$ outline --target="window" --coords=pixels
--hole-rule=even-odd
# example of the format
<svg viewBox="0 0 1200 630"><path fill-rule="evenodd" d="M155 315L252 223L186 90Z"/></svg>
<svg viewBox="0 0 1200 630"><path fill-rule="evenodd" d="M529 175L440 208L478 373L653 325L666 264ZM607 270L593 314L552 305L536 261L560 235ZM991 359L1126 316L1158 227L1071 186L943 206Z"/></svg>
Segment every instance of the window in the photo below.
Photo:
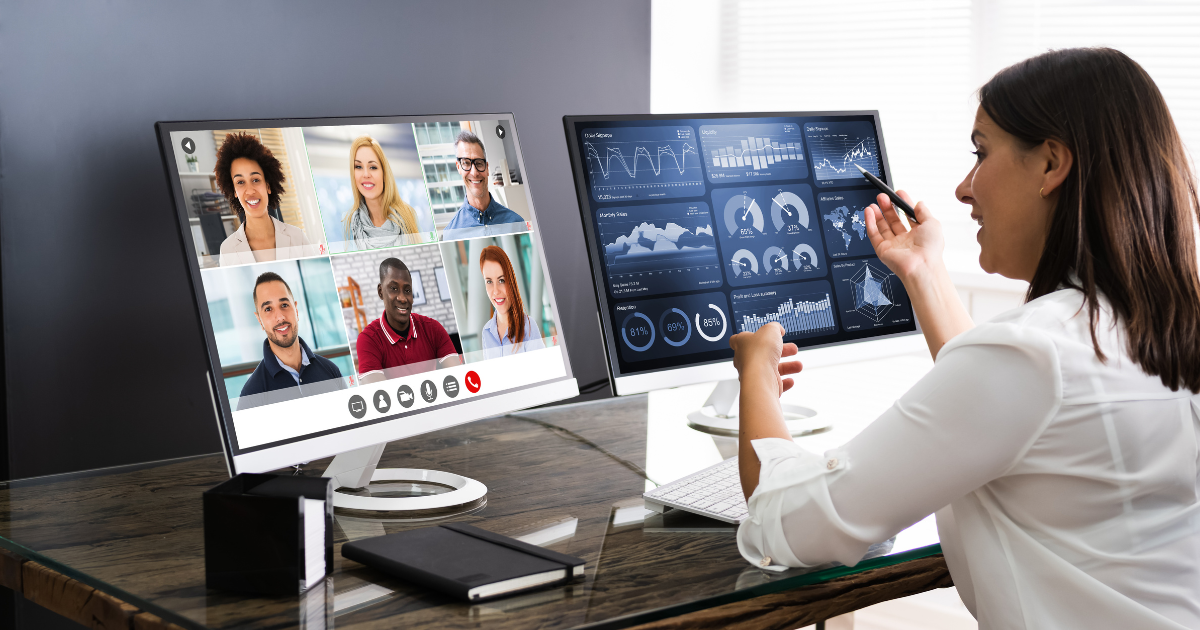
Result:
<svg viewBox="0 0 1200 630"><path fill-rule="evenodd" d="M973 164L968 136L977 103L974 91L1002 67L1052 48L1107 45L1121 50L1146 67L1165 96L1186 145L1200 147L1200 91L1195 88L1200 58L1200 3L1175 1L991 0L863 0L855 3L773 0L653 0L652 9L651 107L653 113L878 109L896 184L928 203L946 227L948 265L954 270L980 272L974 224L954 196L954 189Z"/></svg>

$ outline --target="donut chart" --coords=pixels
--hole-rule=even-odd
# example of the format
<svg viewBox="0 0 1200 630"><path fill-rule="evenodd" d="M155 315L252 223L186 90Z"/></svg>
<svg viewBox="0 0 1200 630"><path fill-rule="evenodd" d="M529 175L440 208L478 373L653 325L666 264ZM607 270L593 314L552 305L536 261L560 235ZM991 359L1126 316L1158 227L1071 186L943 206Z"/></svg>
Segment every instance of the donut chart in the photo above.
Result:
<svg viewBox="0 0 1200 630"><path fill-rule="evenodd" d="M634 312L627 316L622 323L621 331L622 337L626 345L631 349L637 352L644 352L652 346L655 339L655 335L653 322L645 314L638 312ZM634 338L640 340L643 336L649 339L643 344L639 345L630 339L631 331ZM636 319L644 320L644 325L634 321Z"/></svg>

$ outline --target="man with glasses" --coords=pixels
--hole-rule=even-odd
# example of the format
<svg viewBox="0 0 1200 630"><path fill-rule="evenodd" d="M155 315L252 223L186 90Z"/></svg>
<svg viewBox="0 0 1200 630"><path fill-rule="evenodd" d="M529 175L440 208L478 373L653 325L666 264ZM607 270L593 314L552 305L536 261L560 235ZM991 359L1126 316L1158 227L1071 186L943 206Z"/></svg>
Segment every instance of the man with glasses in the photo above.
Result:
<svg viewBox="0 0 1200 630"><path fill-rule="evenodd" d="M484 237L527 231L525 220L515 212L497 202L491 195L488 189L489 169L482 141L473 132L463 130L457 137L455 143L457 168L462 176L466 195L466 200L443 230L442 240Z"/></svg>

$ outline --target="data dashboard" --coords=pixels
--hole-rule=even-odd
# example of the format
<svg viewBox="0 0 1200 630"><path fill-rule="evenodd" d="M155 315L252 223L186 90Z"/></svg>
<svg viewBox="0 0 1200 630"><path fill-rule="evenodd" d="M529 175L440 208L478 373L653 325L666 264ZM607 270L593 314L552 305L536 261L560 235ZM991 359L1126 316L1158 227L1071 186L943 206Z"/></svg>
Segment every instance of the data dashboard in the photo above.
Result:
<svg viewBox="0 0 1200 630"><path fill-rule="evenodd" d="M764 115L567 117L568 139L593 270L597 283L601 320L616 376L730 359L729 337L777 321L785 330L785 341L811 347L916 331L915 317L903 285L875 255L866 233L865 210L878 194L856 167L860 167L888 182L889 176L877 113L859 112Z"/></svg>

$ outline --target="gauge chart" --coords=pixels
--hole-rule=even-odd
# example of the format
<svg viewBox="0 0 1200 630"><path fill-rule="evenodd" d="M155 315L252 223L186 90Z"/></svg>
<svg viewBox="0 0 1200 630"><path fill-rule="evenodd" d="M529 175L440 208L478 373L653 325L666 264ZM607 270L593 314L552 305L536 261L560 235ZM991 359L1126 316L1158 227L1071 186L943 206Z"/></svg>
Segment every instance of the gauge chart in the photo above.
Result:
<svg viewBox="0 0 1200 630"><path fill-rule="evenodd" d="M873 123L868 121L851 121L847 122L817 122L804 124L804 134L812 159L814 178L818 185L847 185L846 179L856 183L867 183L856 167L860 166L875 176L881 176L878 146Z"/></svg>
<svg viewBox="0 0 1200 630"><path fill-rule="evenodd" d="M811 186L804 184L789 184L748 187L720 188L712 192L713 206L717 213L716 219L723 228L717 230L718 244L725 258L722 262L728 284L734 287L826 276L828 272L820 230L820 220L816 217Z"/></svg>
<svg viewBox="0 0 1200 630"><path fill-rule="evenodd" d="M582 132L582 149L594 201L604 202L701 196L705 191L695 131L690 127L665 126L661 127L627 127L587 129Z"/></svg>
<svg viewBox="0 0 1200 630"><path fill-rule="evenodd" d="M734 291L731 295L734 317L739 332L754 332L767 323L776 322L783 326L787 340L835 333L837 329L834 312L831 287L827 281L821 280Z"/></svg>
<svg viewBox="0 0 1200 630"><path fill-rule="evenodd" d="M756 199L745 191L741 191L741 194L736 194L730 197L723 207L724 224L729 236L752 237L765 231L765 222L763 212Z"/></svg>
<svg viewBox="0 0 1200 630"><path fill-rule="evenodd" d="M597 233L603 253L610 294L615 297L658 294L718 287L722 285L721 262L718 256L712 218L708 205L702 201L625 207L604 208L596 212Z"/></svg>
<svg viewBox="0 0 1200 630"><path fill-rule="evenodd" d="M912 308L902 283L877 257L860 260L837 261L831 264L842 326L845 331L868 330L881 327L909 324L913 322Z"/></svg>
<svg viewBox="0 0 1200 630"><path fill-rule="evenodd" d="M700 137L705 165L710 183L722 183L743 180L805 179L808 175L807 163L805 159L800 129L796 123L705 125L700 127Z"/></svg>
<svg viewBox="0 0 1200 630"><path fill-rule="evenodd" d="M630 362L665 358L700 352L728 349L728 338L734 333L726 296L718 291L670 298L661 298L621 303L615 306L615 339L623 359Z"/></svg>
<svg viewBox="0 0 1200 630"><path fill-rule="evenodd" d="M771 212L772 222L777 233L798 234L809 227L810 217L810 212L805 202L793 192L780 189L778 193L771 198Z"/></svg>

